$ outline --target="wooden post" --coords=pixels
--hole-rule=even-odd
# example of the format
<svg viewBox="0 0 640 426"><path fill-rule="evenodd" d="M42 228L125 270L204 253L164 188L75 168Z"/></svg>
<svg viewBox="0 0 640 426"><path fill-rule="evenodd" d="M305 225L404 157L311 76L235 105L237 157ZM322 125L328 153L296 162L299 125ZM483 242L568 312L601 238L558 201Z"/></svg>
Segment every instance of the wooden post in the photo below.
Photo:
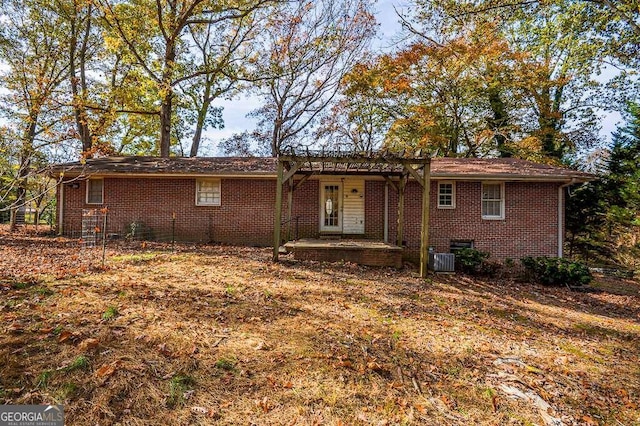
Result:
<svg viewBox="0 0 640 426"><path fill-rule="evenodd" d="M106 231L107 229L107 224L108 208L106 207L102 209L103 216L102 233L103 242L102 240L102 267L104 270L105 266L106 253L107 235Z"/></svg>
<svg viewBox="0 0 640 426"><path fill-rule="evenodd" d="M281 224L282 206L283 166L281 159L278 159L277 169L276 198L275 202L274 233L274 242L273 261L276 262L278 261L280 243L281 241Z"/></svg>
<svg viewBox="0 0 640 426"><path fill-rule="evenodd" d="M292 208L293 198L294 184L294 180L292 176L289 180L288 199L287 223L287 241L291 241L292 218Z"/></svg>
<svg viewBox="0 0 640 426"><path fill-rule="evenodd" d="M428 269L428 259L429 232L430 210L430 161L425 164L423 171L423 179L422 210L420 257L420 273L421 277L426 278Z"/></svg>
<svg viewBox="0 0 640 426"><path fill-rule="evenodd" d="M404 196L406 183L407 181L405 176L403 175L400 179L398 187L398 207L397 230L397 245L401 248L403 245L403 238L404 216Z"/></svg>

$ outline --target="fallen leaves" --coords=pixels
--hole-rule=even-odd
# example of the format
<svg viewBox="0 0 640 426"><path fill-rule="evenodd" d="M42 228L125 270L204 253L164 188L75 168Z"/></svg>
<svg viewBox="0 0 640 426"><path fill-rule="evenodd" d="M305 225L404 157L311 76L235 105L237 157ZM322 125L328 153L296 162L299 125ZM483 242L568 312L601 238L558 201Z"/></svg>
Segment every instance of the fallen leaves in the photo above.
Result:
<svg viewBox="0 0 640 426"><path fill-rule="evenodd" d="M568 424L633 424L638 415L637 352L639 292L637 284L624 283L624 297L615 288L596 294L574 294L502 280L480 280L462 276L432 277L428 286L410 269L399 271L307 262L270 263L270 251L256 248L178 245L178 255L154 255L153 263L123 260L108 271L88 270L71 279L88 261L75 241L42 239L4 244L0 235L0 272L10 254L19 274L28 272L31 254L40 250L58 261L61 269L49 262L33 273L38 277L49 270L46 284L39 278L22 286L0 282L0 315L5 333L0 336L0 359L7 364L0 381L0 403L35 403L45 393L60 396L68 386L71 423L98 424L117 411L123 424L143 418L157 424L211 423L222 418L226 424L418 424L485 425L513 423L512 413L518 414L518 422L544 424L533 393L552 407L546 413ZM182 374L194 378L189 388L175 389L176 404L167 404L171 379ZM46 389L32 390L40 375L59 366ZM113 322L96 321L110 305L124 312ZM518 389L527 398L510 398L500 384ZM68 362L83 356L88 366L70 371ZM135 252L123 251L125 260L139 257L140 243L135 243ZM77 400L87 404L80 420ZM234 288L233 303L225 295L228 288ZM64 281L54 281L58 271Z"/></svg>
<svg viewBox="0 0 640 426"><path fill-rule="evenodd" d="M261 399L255 401L256 406L260 408L263 412L263 413L267 413L273 409L274 407L273 405L267 396L266 396Z"/></svg>
<svg viewBox="0 0 640 426"><path fill-rule="evenodd" d="M80 333L68 331L69 330L62 330L58 336L58 342L61 343L73 343L77 342L80 338Z"/></svg>
<svg viewBox="0 0 640 426"><path fill-rule="evenodd" d="M99 346L99 342L97 339L93 338L87 338L79 343L78 348L81 351L85 352L90 351L97 348Z"/></svg>
<svg viewBox="0 0 640 426"><path fill-rule="evenodd" d="M120 367L123 361L117 360L103 365L95 371L95 376L101 379L106 379L113 375Z"/></svg>
<svg viewBox="0 0 640 426"><path fill-rule="evenodd" d="M212 408L208 408L200 406L193 406L191 407L190 408L190 412L195 415L204 415L211 418L215 418L218 416L218 412L216 409Z"/></svg>

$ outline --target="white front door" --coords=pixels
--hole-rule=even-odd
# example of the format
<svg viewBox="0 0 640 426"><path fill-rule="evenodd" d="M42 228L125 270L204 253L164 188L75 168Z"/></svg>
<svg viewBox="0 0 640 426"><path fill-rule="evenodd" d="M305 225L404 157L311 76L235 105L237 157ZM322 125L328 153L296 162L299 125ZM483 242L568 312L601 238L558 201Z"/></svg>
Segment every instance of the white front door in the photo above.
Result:
<svg viewBox="0 0 640 426"><path fill-rule="evenodd" d="M343 234L360 235L365 234L365 187L364 180L360 179L345 179L343 190Z"/></svg>
<svg viewBox="0 0 640 426"><path fill-rule="evenodd" d="M321 182L321 188L320 211L320 231L325 232L342 232L342 184L339 182Z"/></svg>

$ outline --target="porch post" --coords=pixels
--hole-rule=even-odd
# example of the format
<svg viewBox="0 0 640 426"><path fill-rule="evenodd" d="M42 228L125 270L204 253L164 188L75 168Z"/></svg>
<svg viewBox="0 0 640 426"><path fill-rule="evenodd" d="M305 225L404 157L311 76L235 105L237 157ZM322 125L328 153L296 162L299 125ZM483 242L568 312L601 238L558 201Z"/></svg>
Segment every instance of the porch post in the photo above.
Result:
<svg viewBox="0 0 640 426"><path fill-rule="evenodd" d="M278 261L280 243L281 241L281 222L282 208L283 164L282 160L278 157L277 166L277 175L275 208L274 225L274 242L273 261L276 262Z"/></svg>
<svg viewBox="0 0 640 426"><path fill-rule="evenodd" d="M423 172L423 182L422 207L421 239L420 252L420 273L421 277L426 278L428 269L428 256L429 234L430 208L430 160L424 165Z"/></svg>
<svg viewBox="0 0 640 426"><path fill-rule="evenodd" d="M406 182L404 174L400 179L398 187L398 210L397 233L397 246L402 247L403 243L403 238L404 216L404 197Z"/></svg>
<svg viewBox="0 0 640 426"><path fill-rule="evenodd" d="M293 198L294 184L294 180L292 176L289 180L288 199L287 223L287 241L291 241L292 218L292 208Z"/></svg>

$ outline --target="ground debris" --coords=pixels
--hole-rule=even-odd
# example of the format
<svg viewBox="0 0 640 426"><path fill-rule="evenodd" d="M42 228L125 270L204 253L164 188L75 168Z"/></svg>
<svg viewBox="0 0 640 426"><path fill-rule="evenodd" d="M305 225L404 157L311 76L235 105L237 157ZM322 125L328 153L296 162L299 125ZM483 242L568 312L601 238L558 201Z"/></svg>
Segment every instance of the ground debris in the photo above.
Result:
<svg viewBox="0 0 640 426"><path fill-rule="evenodd" d="M174 251L160 243L131 246L119 242L107 247L107 269L94 268L90 252L81 251L76 241L32 234L10 235L0 229L0 320L4 324L0 344L0 404L63 401L69 425L114 424L408 424L484 425L507 424L636 424L639 417L640 384L637 375L640 353L640 285L632 279L599 276L594 283L599 292L577 293L502 279L474 278L458 275L430 276L428 286L411 267L400 270L289 260L273 264L270 249L224 246L177 244ZM101 320L106 311L114 314L111 320Z"/></svg>

